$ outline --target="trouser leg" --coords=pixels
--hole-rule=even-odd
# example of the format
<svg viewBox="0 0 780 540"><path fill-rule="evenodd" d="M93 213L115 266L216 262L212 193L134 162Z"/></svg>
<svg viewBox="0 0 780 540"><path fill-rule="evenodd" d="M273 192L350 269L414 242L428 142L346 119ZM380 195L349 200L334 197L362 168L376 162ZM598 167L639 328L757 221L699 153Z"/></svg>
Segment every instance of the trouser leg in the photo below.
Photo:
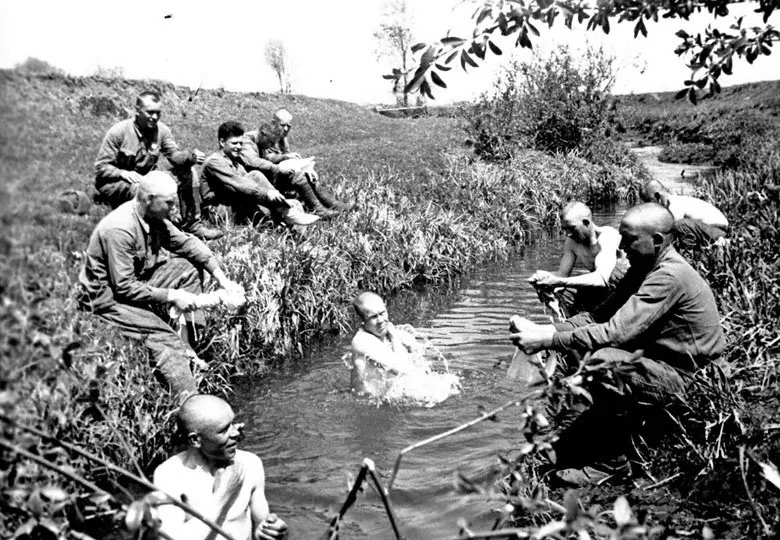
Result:
<svg viewBox="0 0 780 540"><path fill-rule="evenodd" d="M96 202L102 202L106 203L113 209L134 198L137 192L138 185L129 183L123 180L118 180L110 182L102 183L96 186L97 193Z"/></svg>
<svg viewBox="0 0 780 540"><path fill-rule="evenodd" d="M173 257L155 269L147 281L150 286L162 288L180 289L195 294L199 294L203 292L203 279L202 272L197 270L187 259L180 257ZM198 310L185 314L186 319L196 325L203 326L205 323L205 316L201 310Z"/></svg>
<svg viewBox="0 0 780 540"><path fill-rule="evenodd" d="M199 177L197 171L194 167L175 167L170 171L178 183L178 194L181 219L181 224L183 227L200 219L200 200Z"/></svg>
<svg viewBox="0 0 780 540"><path fill-rule="evenodd" d="M145 347L151 354L156 368L179 401L186 395L197 391L196 381L190 369L190 359L196 355L189 346L185 344L171 326L150 310L137 306L115 303L100 310L96 315L119 328L122 333L128 337L142 340Z"/></svg>
<svg viewBox="0 0 780 540"><path fill-rule="evenodd" d="M701 246L706 246L722 237L726 237L726 232L722 229L704 223L698 220L690 219L686 219L676 220L673 231L675 238L676 245L681 248L695 249Z"/></svg>
<svg viewBox="0 0 780 540"><path fill-rule="evenodd" d="M642 357L633 360L634 369L622 376L624 385L622 393L613 384L610 388L596 380L588 389L593 397L593 404L589 407L583 404L574 410L561 424L559 439L553 444L557 468L580 467L599 461L604 461L628 452L631 433L641 424L643 415L669 402L672 395L685 392L685 381L677 370L661 362ZM628 362L634 356L630 352L612 348L605 348L595 352L591 358L591 362L599 360L608 363Z"/></svg>

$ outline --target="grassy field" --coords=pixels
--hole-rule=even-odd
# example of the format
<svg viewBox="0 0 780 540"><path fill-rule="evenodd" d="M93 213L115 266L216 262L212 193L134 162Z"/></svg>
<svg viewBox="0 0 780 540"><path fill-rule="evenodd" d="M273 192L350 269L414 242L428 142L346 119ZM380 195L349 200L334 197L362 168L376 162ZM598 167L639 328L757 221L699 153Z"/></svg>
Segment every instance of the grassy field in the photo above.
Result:
<svg viewBox="0 0 780 540"><path fill-rule="evenodd" d="M682 163L709 163L734 167L739 165L739 148L755 145L754 138L777 137L777 119L780 114L780 81L767 81L723 88L721 95L703 99L695 107L685 99L675 99L675 92L616 96L615 101L622 125L632 137L646 143L659 144L666 147L659 158L663 161Z"/></svg>
<svg viewBox="0 0 780 540"><path fill-rule="evenodd" d="M112 462L147 472L172 449L169 396L153 380L145 352L104 324L77 311L71 294L89 234L106 209L94 206L87 217L59 213L54 202L59 191L70 188L90 190L93 163L98 144L109 126L128 115L137 92L150 85L163 92L164 118L182 147L216 150L216 128L223 120L236 119L252 127L283 105L295 115L291 144L304 154L317 156L321 177L343 197L357 202L356 212L313 228L305 241L296 240L283 230L228 227L226 237L212 244L228 274L246 287L249 302L245 310L233 315L218 310L211 315L199 354L211 362L201 381L201 390L229 394L231 376L260 373L277 361L293 361L311 340L350 328L350 301L359 290L371 289L387 296L414 283L443 283L487 259L506 257L532 237L531 232L557 223L557 213L567 199L608 200L632 194L643 172L637 167L595 166L575 156L551 156L527 151L502 167L475 162L461 146L462 136L453 118L389 119L350 103L293 96L230 93L217 90L193 92L167 83L20 74L0 71L0 116L0 164L3 231L0 246L1 339L0 404L3 414L79 445ZM13 495L2 502L4 537L20 525L52 529L65 538L77 527L100 537L122 511L116 500L84 499L69 481L67 493L49 489L60 481L40 467L13 459L14 466L0 472L3 484ZM68 467L127 501L124 484L103 467L96 467L86 458L70 458L54 443L31 438L2 424L6 439ZM61 519L78 507L80 518ZM58 519L43 525L39 518L51 515Z"/></svg>

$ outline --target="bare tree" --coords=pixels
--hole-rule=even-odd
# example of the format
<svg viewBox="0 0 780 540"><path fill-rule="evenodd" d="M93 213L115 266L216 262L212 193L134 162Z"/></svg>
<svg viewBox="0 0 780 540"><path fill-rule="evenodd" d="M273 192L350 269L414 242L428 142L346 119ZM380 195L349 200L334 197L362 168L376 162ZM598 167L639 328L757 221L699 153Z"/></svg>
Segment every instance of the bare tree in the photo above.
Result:
<svg viewBox="0 0 780 540"><path fill-rule="evenodd" d="M408 106L408 93L405 89L408 85L408 79L412 54L411 49L413 37L411 26L412 17L406 0L385 0L382 12L382 21L379 27L374 33L374 37L378 40L377 53L379 58L386 57L396 64L391 73L382 77L393 81L393 91L397 98L404 106Z"/></svg>
<svg viewBox="0 0 780 540"><path fill-rule="evenodd" d="M265 46L265 58L267 63L277 75L279 82L281 93L291 93L291 86L289 74L289 64L287 51L286 47L281 39L270 39Z"/></svg>

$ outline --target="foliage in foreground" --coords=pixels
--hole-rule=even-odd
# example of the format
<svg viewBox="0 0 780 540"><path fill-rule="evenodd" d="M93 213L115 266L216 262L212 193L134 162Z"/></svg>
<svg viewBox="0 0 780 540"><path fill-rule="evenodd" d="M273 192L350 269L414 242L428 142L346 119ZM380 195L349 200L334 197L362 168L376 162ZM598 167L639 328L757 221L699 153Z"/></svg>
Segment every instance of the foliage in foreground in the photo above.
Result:
<svg viewBox="0 0 780 540"><path fill-rule="evenodd" d="M626 2L611 0L594 3L583 0L552 2L548 0L509 0L498 2L484 0L473 14L473 37L466 39L448 35L431 44L419 43L412 48L413 52L423 51L418 61L418 66L407 88L409 92L419 91L433 99L432 84L447 88L442 75L451 69L450 64L457 60L465 71L467 66L478 67L477 60L484 60L488 53L499 55L503 53L491 38L497 36L516 36L515 47L532 48L532 39L540 38L539 25L553 26L557 18L561 16L564 25L571 29L574 23L585 23L588 30L602 29L606 35L610 32L611 22L621 23L626 21L634 23L634 37L648 34L646 21L658 21L659 17L687 19L693 14L706 11L714 18L729 17L729 2L725 0L701 0L693 2L660 2L649 0ZM687 96L692 103L696 103L701 90L708 87L710 95L720 93L719 77L732 74L734 58L745 58L751 65L759 56L770 56L774 42L780 40L780 31L767 23L777 6L773 0L758 0L755 11L762 14L763 26L746 27L742 17L732 22L728 29L720 29L709 26L703 32L690 35L681 29L676 35L681 41L675 52L680 56L685 56L691 73L677 97Z"/></svg>

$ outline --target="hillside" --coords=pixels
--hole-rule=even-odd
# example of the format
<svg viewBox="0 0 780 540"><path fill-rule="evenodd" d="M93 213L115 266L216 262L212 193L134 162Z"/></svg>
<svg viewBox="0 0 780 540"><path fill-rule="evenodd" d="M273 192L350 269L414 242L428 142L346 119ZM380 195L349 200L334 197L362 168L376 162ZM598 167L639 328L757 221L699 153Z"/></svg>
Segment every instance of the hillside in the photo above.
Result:
<svg viewBox="0 0 780 540"><path fill-rule="evenodd" d="M695 106L685 99L675 99L675 92L615 96L616 109L621 126L630 138L646 144L659 144L667 146L659 159L663 161L689 163L711 163L730 166L735 165L741 159L735 150L749 145L748 141L755 137L761 138L772 137L780 125L780 81L767 81L724 88L721 94L703 99Z"/></svg>
<svg viewBox="0 0 780 540"><path fill-rule="evenodd" d="M0 174L2 178L2 214L6 220L13 214L29 215L43 198L48 201L61 190L68 188L88 189L92 186L94 158L102 137L112 124L132 113L135 94L151 85L163 94L163 121L170 127L179 145L186 148L199 148L208 154L217 149L216 132L219 122L238 119L249 130L270 116L279 107L287 107L295 117L290 141L297 151L318 157L318 168L324 176L347 170L366 175L369 170L392 170L401 175L442 168L441 151L463 139L449 118L389 119L353 103L302 96L259 93L237 93L220 90L201 90L197 92L165 82L50 75L23 75L10 70L0 70Z"/></svg>

